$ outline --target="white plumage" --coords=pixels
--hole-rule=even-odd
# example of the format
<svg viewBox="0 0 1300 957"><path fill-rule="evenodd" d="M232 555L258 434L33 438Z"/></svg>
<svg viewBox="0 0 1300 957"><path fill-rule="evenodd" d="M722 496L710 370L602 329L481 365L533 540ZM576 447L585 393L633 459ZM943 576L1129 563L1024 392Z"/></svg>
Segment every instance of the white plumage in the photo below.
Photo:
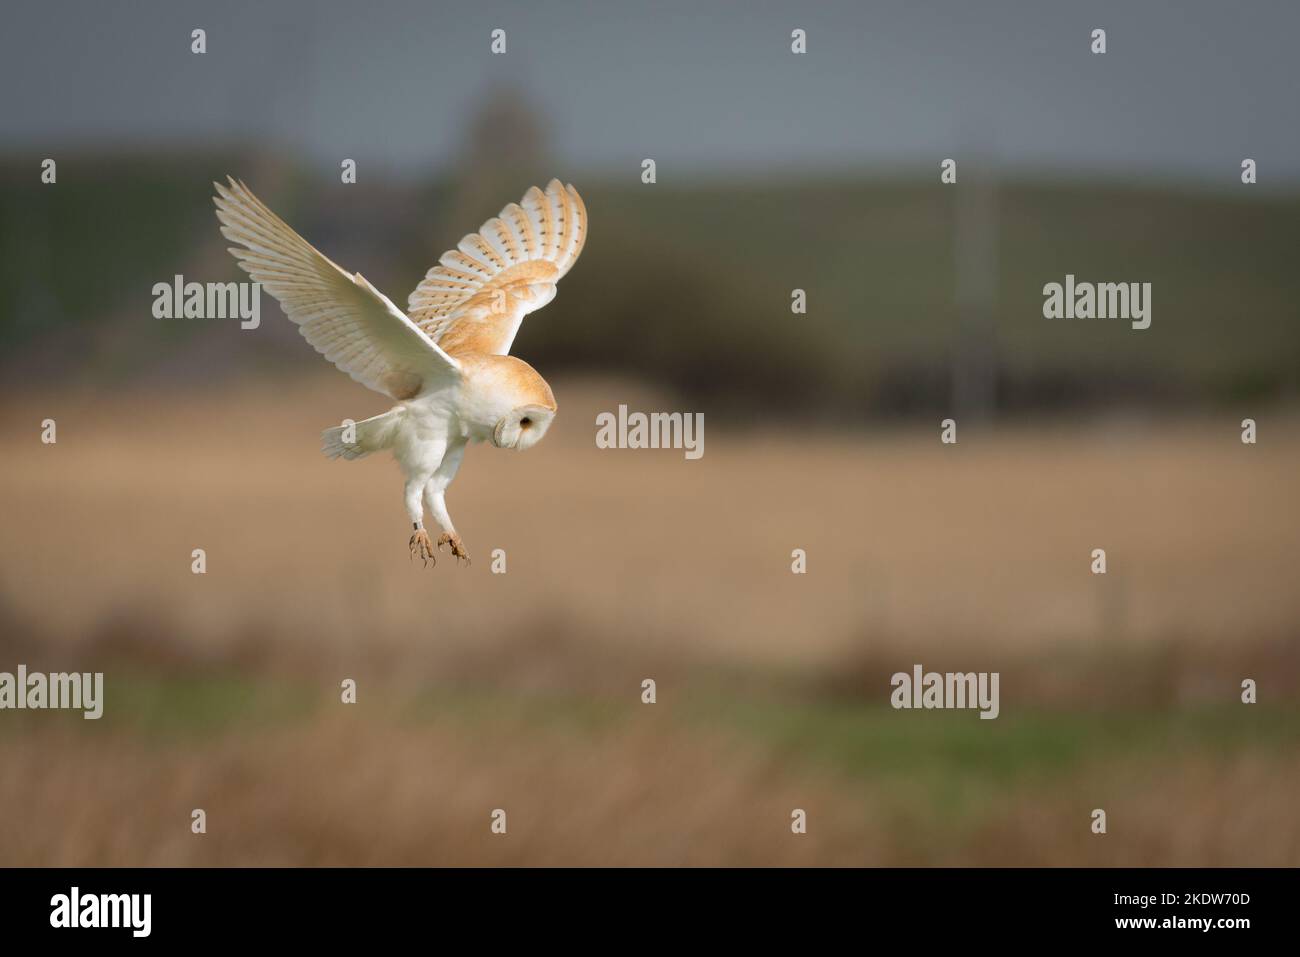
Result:
<svg viewBox="0 0 1300 957"><path fill-rule="evenodd" d="M540 442L558 409L548 384L526 363L507 354L524 316L551 301L558 281L575 262L587 237L586 210L576 190L553 179L544 192L535 187L441 257L409 297L409 317L359 274L349 274L310 245L240 183L232 179L228 185L215 184L217 215L239 265L277 299L312 347L357 381L398 401L388 412L348 425L325 429L321 445L327 457L351 459L391 448L406 477L405 502L413 527L408 549L426 561L434 559L434 546L422 524L425 505L442 532L437 545L448 545L457 559L468 557L446 511L445 496L469 441L489 441L498 447L524 449Z"/></svg>

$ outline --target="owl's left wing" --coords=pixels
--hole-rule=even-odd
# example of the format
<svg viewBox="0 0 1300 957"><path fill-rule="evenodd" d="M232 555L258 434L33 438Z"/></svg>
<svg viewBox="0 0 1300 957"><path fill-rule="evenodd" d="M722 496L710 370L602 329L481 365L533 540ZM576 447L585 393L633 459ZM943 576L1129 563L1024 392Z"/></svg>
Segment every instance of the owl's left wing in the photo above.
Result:
<svg viewBox="0 0 1300 957"><path fill-rule="evenodd" d="M408 314L449 355L473 352L507 355L524 316L546 305L555 297L558 280L572 267L584 245L588 228L585 205L574 187L552 179L544 192L533 186L518 204L511 204L483 225L479 233L467 235L432 268L408 299Z"/></svg>
<svg viewBox="0 0 1300 957"><path fill-rule="evenodd" d="M389 300L358 273L350 274L319 252L259 200L243 183L231 179L228 185L215 183L215 202L222 235L238 245L229 248L242 268L276 298L307 341L341 370L368 387L398 400L457 382L461 378L460 363L447 354Z"/></svg>

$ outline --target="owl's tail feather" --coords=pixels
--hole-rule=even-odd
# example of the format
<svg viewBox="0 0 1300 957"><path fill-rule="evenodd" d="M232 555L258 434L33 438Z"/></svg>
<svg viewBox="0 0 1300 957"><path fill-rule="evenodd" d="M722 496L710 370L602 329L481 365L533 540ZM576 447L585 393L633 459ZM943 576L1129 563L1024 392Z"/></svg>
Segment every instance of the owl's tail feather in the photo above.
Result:
<svg viewBox="0 0 1300 957"><path fill-rule="evenodd" d="M394 441L405 410L400 406L387 412L353 424L347 420L343 425L327 429L322 432L322 451L329 458L356 459L390 447Z"/></svg>

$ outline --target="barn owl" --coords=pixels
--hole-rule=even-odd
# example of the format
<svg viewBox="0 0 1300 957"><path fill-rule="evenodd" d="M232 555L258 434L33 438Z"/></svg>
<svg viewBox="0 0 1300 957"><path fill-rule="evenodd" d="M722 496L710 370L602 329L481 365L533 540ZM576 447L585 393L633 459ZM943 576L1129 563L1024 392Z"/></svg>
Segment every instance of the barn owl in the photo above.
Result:
<svg viewBox="0 0 1300 957"><path fill-rule="evenodd" d="M559 282L583 250L587 229L586 209L575 187L552 180L544 192L535 187L445 254L410 295L406 314L360 275L346 272L309 244L239 182L230 177L229 185L215 184L215 203L223 237L239 245L230 249L240 266L276 298L307 341L344 373L398 403L387 412L322 432L322 451L330 458L353 459L390 448L405 475L404 502L413 530L408 543L410 556L436 562L435 547L423 523L425 505L441 531L436 548L446 545L458 560L469 557L448 513L445 496L469 442L488 441L498 448L525 450L543 439L558 407L549 385L528 363L507 354L524 316L550 303Z"/></svg>

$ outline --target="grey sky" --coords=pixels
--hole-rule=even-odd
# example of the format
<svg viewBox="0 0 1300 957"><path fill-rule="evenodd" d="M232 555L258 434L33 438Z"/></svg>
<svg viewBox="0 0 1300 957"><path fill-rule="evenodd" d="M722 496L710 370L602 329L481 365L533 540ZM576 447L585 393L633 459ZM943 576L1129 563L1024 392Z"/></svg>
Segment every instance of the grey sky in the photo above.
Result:
<svg viewBox="0 0 1300 957"><path fill-rule="evenodd" d="M871 169L987 152L1009 166L1065 175L1090 172L1134 178L1161 174L1233 182L1242 156L1256 158L1264 184L1300 178L1295 39L1300 32L1300 2L1217 2L846 2L445 2L406 0L342 2L22 2L9 2L1 53L4 149L261 142L334 165L344 156L414 172L437 171L453 158L468 114L493 84L506 79L527 89L552 128L551 149L564 170L638 171L642 157L655 157L661 170L692 175ZM1092 27L1107 29L1109 53L1096 57L1087 50ZM793 27L809 31L809 53L797 57L788 51ZM489 31L507 29L509 53L489 54ZM188 52L193 27L209 32L205 57Z"/></svg>

